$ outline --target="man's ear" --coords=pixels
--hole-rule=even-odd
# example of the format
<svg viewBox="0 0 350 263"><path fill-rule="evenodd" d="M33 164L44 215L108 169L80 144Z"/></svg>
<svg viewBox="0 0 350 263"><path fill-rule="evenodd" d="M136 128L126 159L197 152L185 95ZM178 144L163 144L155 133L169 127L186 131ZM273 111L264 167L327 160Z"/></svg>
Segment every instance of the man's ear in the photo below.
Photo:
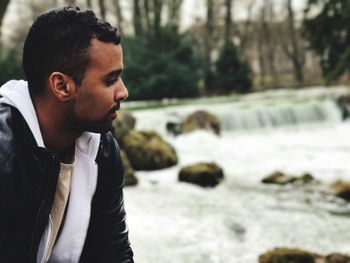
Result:
<svg viewBox="0 0 350 263"><path fill-rule="evenodd" d="M61 101L67 101L71 99L74 94L76 90L76 86L75 83L70 77L63 73L59 72L52 72L50 76L49 77L49 86L51 91L55 97Z"/></svg>

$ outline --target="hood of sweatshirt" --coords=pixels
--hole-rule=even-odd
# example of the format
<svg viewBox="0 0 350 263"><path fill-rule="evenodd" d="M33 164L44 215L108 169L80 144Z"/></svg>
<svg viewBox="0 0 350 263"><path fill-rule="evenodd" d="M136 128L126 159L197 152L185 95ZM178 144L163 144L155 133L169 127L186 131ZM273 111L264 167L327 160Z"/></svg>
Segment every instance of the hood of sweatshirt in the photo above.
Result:
<svg viewBox="0 0 350 263"><path fill-rule="evenodd" d="M0 98L0 102L10 105L18 109L24 118L34 136L37 143L39 147L45 147L41 133L38 120L36 114L29 92L27 82L22 80L11 80L6 83L0 88L0 95L3 98Z"/></svg>
<svg viewBox="0 0 350 263"><path fill-rule="evenodd" d="M82 251L86 236L90 219L91 203L97 184L98 167L95 161L98 152L100 140L100 134L88 132L84 132L75 142L75 161L71 181L70 198L65 221L60 235L52 252L51 256L51 260L55 262L61 262L74 263L78 262ZM27 82L22 80L12 80L4 84L0 89L0 103L4 103L17 108L24 118L34 136L39 147L45 147L40 128L35 109L32 101L30 95ZM37 258L37 262L44 262L44 255L48 248L48 243L51 233L51 225L49 221L41 239Z"/></svg>

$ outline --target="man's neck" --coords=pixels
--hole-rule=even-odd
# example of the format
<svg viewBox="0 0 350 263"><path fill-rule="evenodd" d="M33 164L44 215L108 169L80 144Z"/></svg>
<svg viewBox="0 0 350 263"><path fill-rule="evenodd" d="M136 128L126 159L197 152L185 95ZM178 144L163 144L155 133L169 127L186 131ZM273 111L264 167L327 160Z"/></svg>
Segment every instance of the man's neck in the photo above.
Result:
<svg viewBox="0 0 350 263"><path fill-rule="evenodd" d="M69 128L67 124L64 120L64 116L66 116L59 107L54 107L49 101L39 98L35 98L33 101L34 106L38 120L42 136L46 147L52 151L60 155L65 153L74 145L75 141L81 134Z"/></svg>

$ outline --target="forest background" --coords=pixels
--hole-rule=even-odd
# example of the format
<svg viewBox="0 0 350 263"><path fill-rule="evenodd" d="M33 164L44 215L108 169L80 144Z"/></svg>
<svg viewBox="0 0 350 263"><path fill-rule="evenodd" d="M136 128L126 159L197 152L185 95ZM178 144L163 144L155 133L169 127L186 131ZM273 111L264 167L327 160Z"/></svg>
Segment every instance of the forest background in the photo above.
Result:
<svg viewBox="0 0 350 263"><path fill-rule="evenodd" d="M244 93L268 89L292 88L339 83L350 83L350 2L341 0L168 0L0 0L0 85L11 79L25 78L21 68L21 49L28 29L35 17L42 12L57 7L67 5L93 9L99 17L115 25L122 34L126 69L123 78L129 89L131 100L143 100L192 97Z"/></svg>

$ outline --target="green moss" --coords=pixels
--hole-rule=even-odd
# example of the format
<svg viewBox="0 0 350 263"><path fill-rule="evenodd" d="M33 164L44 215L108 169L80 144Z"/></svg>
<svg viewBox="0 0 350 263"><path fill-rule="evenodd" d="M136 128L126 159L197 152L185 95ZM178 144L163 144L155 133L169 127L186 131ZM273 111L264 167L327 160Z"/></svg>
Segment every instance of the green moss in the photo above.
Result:
<svg viewBox="0 0 350 263"><path fill-rule="evenodd" d="M179 175L179 181L187 182L199 185L205 187L211 187L215 186L221 182L223 180L224 176L223 171L217 164L213 163L198 163L193 165L187 166L181 169Z"/></svg>
<svg viewBox="0 0 350 263"><path fill-rule="evenodd" d="M176 153L173 147L164 141L162 139L156 132L152 131L136 131L132 130L124 137L123 142L123 147L129 159L132 166L135 170L155 170L169 167L177 164L178 160Z"/></svg>
<svg viewBox="0 0 350 263"><path fill-rule="evenodd" d="M259 257L259 263L316 263L315 257L318 256L314 254L300 249L282 248L276 248L264 254Z"/></svg>

